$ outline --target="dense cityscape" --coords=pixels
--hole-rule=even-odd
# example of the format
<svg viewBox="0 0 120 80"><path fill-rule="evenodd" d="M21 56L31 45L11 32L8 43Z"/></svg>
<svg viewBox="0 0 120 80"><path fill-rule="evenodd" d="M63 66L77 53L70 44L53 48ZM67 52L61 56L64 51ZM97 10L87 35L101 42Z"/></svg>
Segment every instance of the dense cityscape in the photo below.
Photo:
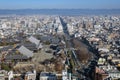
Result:
<svg viewBox="0 0 120 80"><path fill-rule="evenodd" d="M118 15L93 15L69 16L47 15L1 15L0 18L0 80L120 80L120 25L120 16Z"/></svg>
<svg viewBox="0 0 120 80"><path fill-rule="evenodd" d="M120 0L0 0L0 80L120 80Z"/></svg>

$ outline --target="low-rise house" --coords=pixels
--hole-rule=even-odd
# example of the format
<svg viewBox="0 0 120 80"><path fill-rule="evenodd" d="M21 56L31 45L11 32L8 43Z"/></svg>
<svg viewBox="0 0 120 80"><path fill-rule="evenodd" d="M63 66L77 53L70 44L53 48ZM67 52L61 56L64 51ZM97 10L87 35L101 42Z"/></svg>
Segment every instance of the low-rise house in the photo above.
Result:
<svg viewBox="0 0 120 80"><path fill-rule="evenodd" d="M116 80L120 79L120 71L110 71L109 73L108 71L109 77L110 77L114 80L114 79L118 79Z"/></svg>
<svg viewBox="0 0 120 80"><path fill-rule="evenodd" d="M4 70L0 70L0 80L8 80L8 73L7 75L8 71Z"/></svg>
<svg viewBox="0 0 120 80"><path fill-rule="evenodd" d="M24 80L21 76L21 74L19 73L14 73L13 71L9 71L8 74L8 80Z"/></svg>
<svg viewBox="0 0 120 80"><path fill-rule="evenodd" d="M1 52L8 51L13 49L13 46L6 46L0 49Z"/></svg>
<svg viewBox="0 0 120 80"><path fill-rule="evenodd" d="M111 80L117 79L118 80L120 77L120 71L114 66L107 64L109 65L102 65L97 68L96 69L97 73L99 72L100 73L95 75L99 76L97 77L104 76L106 80L107 78L111 78ZM100 80L104 80L104 79L100 79ZM105 77L105 76L106 76L107 77ZM99 79L100 78L98 78L98 79Z"/></svg>
<svg viewBox="0 0 120 80"><path fill-rule="evenodd" d="M99 48L98 51L104 52L108 53L106 52L109 52L109 49L105 48Z"/></svg>
<svg viewBox="0 0 120 80"><path fill-rule="evenodd" d="M5 80L5 75L0 73L0 80Z"/></svg>
<svg viewBox="0 0 120 80"><path fill-rule="evenodd" d="M107 78L108 76L107 72L106 74L105 71L103 69L96 67L95 70L95 80L103 80Z"/></svg>
<svg viewBox="0 0 120 80"><path fill-rule="evenodd" d="M40 76L40 80L57 80L56 74L47 72L41 72Z"/></svg>
<svg viewBox="0 0 120 80"><path fill-rule="evenodd" d="M114 57L113 56L112 61L114 64L119 63L120 63L120 57Z"/></svg>
<svg viewBox="0 0 120 80"><path fill-rule="evenodd" d="M67 71L63 70L62 73L62 80L68 80L69 78L68 79L68 75Z"/></svg>
<svg viewBox="0 0 120 80"><path fill-rule="evenodd" d="M104 65L106 61L106 59L104 58L99 58L98 63L98 65Z"/></svg>
<svg viewBox="0 0 120 80"><path fill-rule="evenodd" d="M35 70L32 72L27 72L25 75L25 76L24 80L36 80L36 71Z"/></svg>

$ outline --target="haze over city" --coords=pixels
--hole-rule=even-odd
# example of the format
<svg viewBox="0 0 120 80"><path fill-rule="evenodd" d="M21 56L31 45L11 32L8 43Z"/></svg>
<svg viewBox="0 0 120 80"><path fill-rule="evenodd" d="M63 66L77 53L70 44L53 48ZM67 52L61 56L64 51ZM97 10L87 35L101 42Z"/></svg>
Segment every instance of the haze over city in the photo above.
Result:
<svg viewBox="0 0 120 80"><path fill-rule="evenodd" d="M120 7L119 2L120 4L120 0L0 0L0 9L119 9Z"/></svg>

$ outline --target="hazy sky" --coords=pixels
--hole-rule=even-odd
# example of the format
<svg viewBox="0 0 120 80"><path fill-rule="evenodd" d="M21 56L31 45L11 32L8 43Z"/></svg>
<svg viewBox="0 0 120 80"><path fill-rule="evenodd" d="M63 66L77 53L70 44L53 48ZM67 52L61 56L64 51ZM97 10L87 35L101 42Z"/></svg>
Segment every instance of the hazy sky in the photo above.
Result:
<svg viewBox="0 0 120 80"><path fill-rule="evenodd" d="M74 9L72 8L79 9L87 9L85 8L90 9L120 9L120 0L0 0L0 9L27 9L25 8L34 9L47 9L45 8L49 9L53 8L58 9L62 9L60 8L65 9L69 9L67 8L72 9L70 8Z"/></svg>

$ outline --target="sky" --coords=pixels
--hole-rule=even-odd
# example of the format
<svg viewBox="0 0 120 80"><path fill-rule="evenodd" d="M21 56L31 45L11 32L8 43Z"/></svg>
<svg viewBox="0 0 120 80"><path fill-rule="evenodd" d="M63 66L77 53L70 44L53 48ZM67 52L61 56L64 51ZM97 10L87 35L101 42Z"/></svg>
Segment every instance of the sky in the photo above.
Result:
<svg viewBox="0 0 120 80"><path fill-rule="evenodd" d="M120 9L120 0L0 0L0 9L54 9L52 8L57 9Z"/></svg>

